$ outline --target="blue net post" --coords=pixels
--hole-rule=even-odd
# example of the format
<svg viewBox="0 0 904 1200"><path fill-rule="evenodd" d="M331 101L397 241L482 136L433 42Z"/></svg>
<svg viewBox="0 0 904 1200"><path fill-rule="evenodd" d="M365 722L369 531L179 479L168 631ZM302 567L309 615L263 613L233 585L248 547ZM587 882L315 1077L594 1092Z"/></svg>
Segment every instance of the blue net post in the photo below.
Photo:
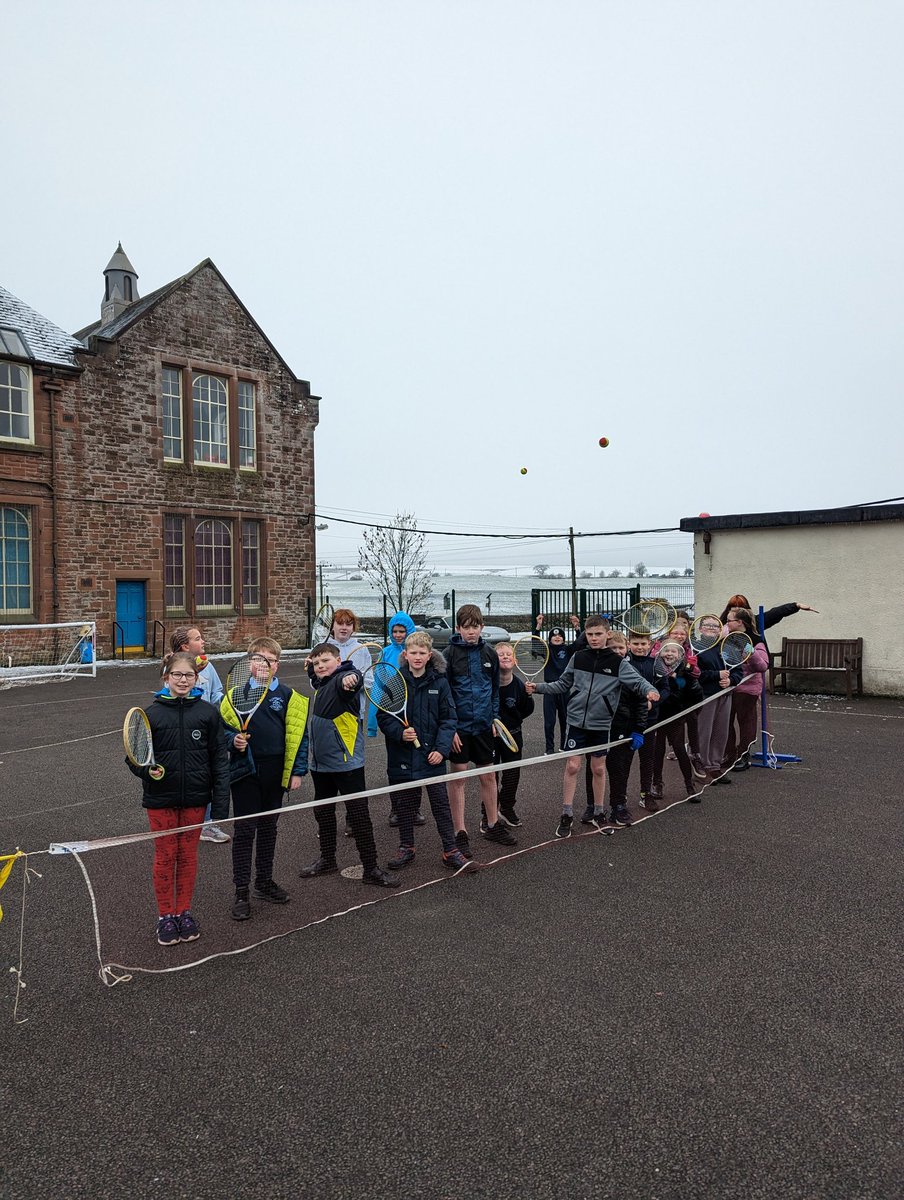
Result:
<svg viewBox="0 0 904 1200"><path fill-rule="evenodd" d="M751 766L774 769L781 769L784 764L789 762L798 763L802 761L801 757L790 754L777 754L770 751L766 695L767 691L765 678L761 694L761 749L750 756ZM758 626L760 635L763 639L765 632L764 615L764 607L760 605L758 611Z"/></svg>

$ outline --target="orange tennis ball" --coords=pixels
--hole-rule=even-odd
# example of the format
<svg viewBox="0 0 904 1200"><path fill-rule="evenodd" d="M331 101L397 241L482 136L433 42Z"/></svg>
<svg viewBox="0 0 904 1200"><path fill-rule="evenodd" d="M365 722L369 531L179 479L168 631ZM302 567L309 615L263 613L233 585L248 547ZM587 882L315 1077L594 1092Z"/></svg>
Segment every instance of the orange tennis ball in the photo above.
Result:
<svg viewBox="0 0 904 1200"><path fill-rule="evenodd" d="M527 474L527 468L525 467L520 468L520 473L522 476Z"/></svg>
<svg viewBox="0 0 904 1200"><path fill-rule="evenodd" d="M608 447L609 443L608 437L601 437L599 440L599 446L603 448Z"/></svg>

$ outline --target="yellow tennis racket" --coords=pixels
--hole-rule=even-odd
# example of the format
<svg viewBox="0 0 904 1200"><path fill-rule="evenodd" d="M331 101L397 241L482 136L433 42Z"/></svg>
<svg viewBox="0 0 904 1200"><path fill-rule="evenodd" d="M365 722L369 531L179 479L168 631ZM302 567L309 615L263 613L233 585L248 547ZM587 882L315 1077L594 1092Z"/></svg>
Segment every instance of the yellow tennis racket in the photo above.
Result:
<svg viewBox="0 0 904 1200"><path fill-rule="evenodd" d="M126 714L123 726L123 742L127 759L138 768L148 767L151 778L158 781L164 777L166 770L155 761L151 729L148 717L145 711L138 707L133 707Z"/></svg>

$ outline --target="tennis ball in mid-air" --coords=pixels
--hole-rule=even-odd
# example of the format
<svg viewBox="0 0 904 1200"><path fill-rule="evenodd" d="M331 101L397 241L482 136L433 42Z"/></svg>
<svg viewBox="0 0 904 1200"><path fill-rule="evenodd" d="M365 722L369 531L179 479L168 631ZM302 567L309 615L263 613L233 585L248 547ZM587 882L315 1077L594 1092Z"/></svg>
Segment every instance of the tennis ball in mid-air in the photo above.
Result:
<svg viewBox="0 0 904 1200"><path fill-rule="evenodd" d="M527 468L525 467L520 468L520 473L522 476L527 474Z"/></svg>
<svg viewBox="0 0 904 1200"><path fill-rule="evenodd" d="M599 439L599 446L603 448L608 447L609 443L609 438L604 436Z"/></svg>

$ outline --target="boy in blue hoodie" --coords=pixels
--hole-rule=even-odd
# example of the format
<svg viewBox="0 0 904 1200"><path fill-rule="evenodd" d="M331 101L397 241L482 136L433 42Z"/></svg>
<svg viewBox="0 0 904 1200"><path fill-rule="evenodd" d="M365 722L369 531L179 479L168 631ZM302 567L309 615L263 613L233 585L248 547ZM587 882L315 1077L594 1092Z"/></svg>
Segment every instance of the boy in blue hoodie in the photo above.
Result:
<svg viewBox="0 0 904 1200"><path fill-rule="evenodd" d="M495 652L481 637L484 621L477 605L465 604L456 613L456 629L444 653L447 666L447 675L457 714L457 730L453 738L450 761L453 777L448 786L450 807L456 831L456 844L466 858L473 858L465 825L465 781L456 781L453 774L467 770L470 762L479 767L492 765L494 755L494 721L499 715L499 664ZM490 841L507 846L516 845L516 840L498 817L497 782L493 772L479 777L481 799L488 824L483 836Z"/></svg>
<svg viewBox="0 0 904 1200"><path fill-rule="evenodd" d="M314 695L310 707L308 726L310 767L315 799L320 801L365 791L364 746L359 717L363 674L349 661L341 662L339 647L328 642L313 647L308 660L313 670ZM379 868L372 826L366 796L345 801L347 817L364 870L363 883L386 888L399 886L399 879ZM320 843L320 857L300 872L302 879L335 873L339 870L336 858L337 832L336 803L323 803L314 808Z"/></svg>

